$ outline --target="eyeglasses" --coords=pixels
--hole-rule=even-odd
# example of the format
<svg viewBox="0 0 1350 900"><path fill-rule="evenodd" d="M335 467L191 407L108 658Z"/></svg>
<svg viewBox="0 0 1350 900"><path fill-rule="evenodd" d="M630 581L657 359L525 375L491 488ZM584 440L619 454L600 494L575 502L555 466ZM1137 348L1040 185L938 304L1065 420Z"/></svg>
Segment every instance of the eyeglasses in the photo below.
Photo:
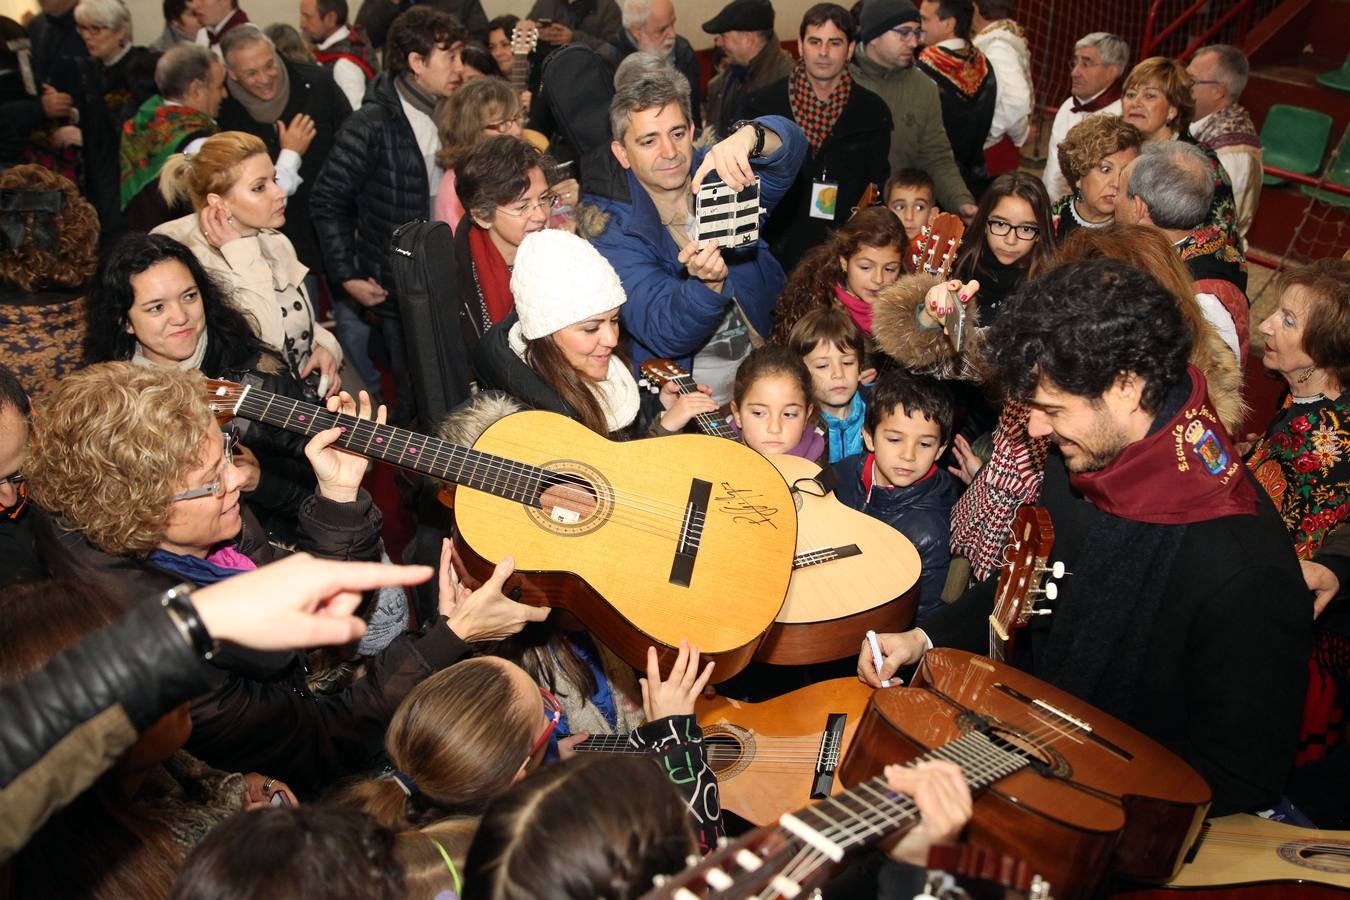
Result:
<svg viewBox="0 0 1350 900"><path fill-rule="evenodd" d="M1208 84L1213 85L1222 83L1216 80L1202 79L1193 79L1191 83L1195 86Z"/></svg>
<svg viewBox="0 0 1350 900"><path fill-rule="evenodd" d="M221 465L218 471L216 480L209 484L182 492L171 497L171 502L176 502L194 499L207 496L223 497L225 493L225 487L227 467L232 465L234 448L238 441L238 434L234 429L222 431L223 443L223 457Z"/></svg>
<svg viewBox="0 0 1350 900"><path fill-rule="evenodd" d="M96 24L76 24L76 31L81 35L95 35L111 30L108 26Z"/></svg>
<svg viewBox="0 0 1350 900"><path fill-rule="evenodd" d="M14 486L16 489L20 486L25 483L26 479L22 472L17 472L7 477L0 478L0 485L8 484Z"/></svg>
<svg viewBox="0 0 1350 900"><path fill-rule="evenodd" d="M509 207L503 206L497 206L498 210L513 217L521 218L529 215L532 211L541 210L548 213L559 208L561 200L557 194L544 193L536 202L523 201Z"/></svg>
<svg viewBox="0 0 1350 900"><path fill-rule="evenodd" d="M485 130L493 131L500 134L504 134L513 125L522 125L525 120L525 114L519 111L516 115L484 126Z"/></svg>
<svg viewBox="0 0 1350 900"><path fill-rule="evenodd" d="M902 39L906 41L910 40L921 41L925 35L925 30L921 28L894 27L890 30Z"/></svg>
<svg viewBox="0 0 1350 900"><path fill-rule="evenodd" d="M995 236L1005 236L1011 231L1015 231L1017 240L1032 241L1038 239L1041 228L1036 225L1024 224L1015 226L1004 220L989 218L986 223L986 227L989 233Z"/></svg>
<svg viewBox="0 0 1350 900"><path fill-rule="evenodd" d="M548 721L544 731L536 740L529 753L529 759L533 760L540 751L549 741L559 725L563 712L560 702L547 690L540 688L540 693L543 699L545 708L545 716Z"/></svg>

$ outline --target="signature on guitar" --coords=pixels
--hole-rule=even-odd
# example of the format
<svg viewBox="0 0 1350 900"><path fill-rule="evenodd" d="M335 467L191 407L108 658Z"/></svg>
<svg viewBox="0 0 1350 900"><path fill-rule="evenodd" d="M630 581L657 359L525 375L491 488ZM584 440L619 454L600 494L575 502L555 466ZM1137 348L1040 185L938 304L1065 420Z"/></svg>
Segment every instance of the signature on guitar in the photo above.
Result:
<svg viewBox="0 0 1350 900"><path fill-rule="evenodd" d="M761 496L746 489L733 488L730 483L725 481L721 483L722 493L713 498L721 512L733 516L733 521L753 525L767 524L776 531L777 525L771 518L778 515L778 507L759 505L749 502Z"/></svg>

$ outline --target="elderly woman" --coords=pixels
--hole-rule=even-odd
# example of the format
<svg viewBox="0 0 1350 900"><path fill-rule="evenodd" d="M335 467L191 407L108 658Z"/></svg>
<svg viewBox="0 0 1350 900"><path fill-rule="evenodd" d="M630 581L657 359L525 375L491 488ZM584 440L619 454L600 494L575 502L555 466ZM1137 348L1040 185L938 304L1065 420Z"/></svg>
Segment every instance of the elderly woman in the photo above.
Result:
<svg viewBox="0 0 1350 900"><path fill-rule="evenodd" d="M1118 116L1102 114L1087 117L1074 126L1058 146L1057 153L1061 169L1071 188L1071 193L1057 200L1051 208L1057 236L1062 239L1079 227L1098 228L1113 222L1116 202L1122 188L1121 173L1125 166L1138 156L1142 138L1137 128Z"/></svg>
<svg viewBox="0 0 1350 900"><path fill-rule="evenodd" d="M1140 131L1144 142L1178 140L1200 146L1208 158L1214 171L1215 187L1208 224L1221 230L1230 243L1237 245L1236 205L1229 176L1212 150L1197 144L1190 131L1195 109L1193 93L1194 79L1179 62L1165 57L1151 57L1138 63L1125 79L1122 98L1122 117Z"/></svg>
<svg viewBox="0 0 1350 900"><path fill-rule="evenodd" d="M1247 466L1278 507L1300 561L1307 563L1336 528L1350 518L1350 261L1322 259L1279 276L1279 306L1258 328L1265 341L1263 365L1286 382L1289 391L1283 406L1248 456ZM1350 618L1343 604L1320 616L1309 676L1309 686L1297 763L1315 763L1335 744L1350 687ZM1323 794L1331 786L1320 783L1316 767L1297 772L1293 783L1296 803L1301 796Z"/></svg>
<svg viewBox="0 0 1350 900"><path fill-rule="evenodd" d="M276 553L253 518L240 504L240 489L248 475L232 460L232 440L215 425L201 373L170 367L143 368L124 361L93 365L60 381L33 426L32 452L25 469L33 502L48 515L39 530L51 574L96 586L118 603L183 584L208 585L270 561ZM367 662L367 676L340 690L318 697L307 687L303 662L294 654L256 653L229 645L212 658L214 690L194 702L189 751L214 766L263 771L281 778L303 795L365 768L377 752L392 710L413 685L468 653L466 642L484 636L479 615L487 602L514 605L499 594L501 579L495 579L473 596L444 601L442 614L420 632L400 635ZM367 460L336 448L339 428L319 430L306 447L318 488L300 507L300 548L331 559L379 559L381 514L360 486ZM358 403L345 394L329 400L329 411L358 412ZM367 397L361 395L360 417L372 418Z"/></svg>
<svg viewBox="0 0 1350 900"><path fill-rule="evenodd" d="M262 140L251 134L231 130L208 137L190 158L184 154L171 155L160 173L160 189L171 206L183 199L190 200L195 212L156 227L154 233L168 235L191 249L203 266L233 292L235 302L250 315L264 344L280 354L301 381L312 375L310 391L313 398L334 396L341 384L342 351L334 335L318 323L313 302L303 283L308 270L299 260L292 242L279 230L286 221L286 193L276 180L276 170Z"/></svg>

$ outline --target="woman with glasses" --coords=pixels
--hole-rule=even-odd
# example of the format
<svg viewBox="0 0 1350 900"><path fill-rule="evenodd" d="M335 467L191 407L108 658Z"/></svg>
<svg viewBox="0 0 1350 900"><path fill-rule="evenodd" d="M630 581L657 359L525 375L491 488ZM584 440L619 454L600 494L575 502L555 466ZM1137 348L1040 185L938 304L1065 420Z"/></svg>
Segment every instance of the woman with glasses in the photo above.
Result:
<svg viewBox="0 0 1350 900"><path fill-rule="evenodd" d="M261 138L243 132L227 131L211 136L193 155L175 154L166 161L160 175L161 192L171 204L190 199L194 212L154 228L154 233L170 236L190 249L206 271L217 277L233 294L234 302L249 316L261 341L281 356L299 380L306 382L312 400L335 395L341 385L342 351L335 336L318 322L314 303L303 283L309 270L300 262L291 241L279 231L286 218L286 193L276 181L276 170Z"/></svg>
<svg viewBox="0 0 1350 900"><path fill-rule="evenodd" d="M101 261L87 297L88 333L85 356L88 363L123 360L145 367L161 366L198 370L212 378L251 383L267 392L302 401L306 392L281 357L258 340L245 315L230 302L229 295L184 245L165 235L129 234L112 247ZM272 534L293 543L300 503L314 491L314 474L304 455L305 437L267 425L239 420L235 425L247 449L240 448L248 475L241 487L244 499Z"/></svg>
<svg viewBox="0 0 1350 900"><path fill-rule="evenodd" d="M445 171L436 194L433 217L450 225L457 232L464 213L457 190L456 170L475 147L490 138L500 136L521 138L525 114L518 95L504 79L483 76L469 81L442 104L437 112L436 121L440 137L440 147L436 160Z"/></svg>
<svg viewBox="0 0 1350 900"><path fill-rule="evenodd" d="M1102 114L1089 116L1074 126L1057 147L1061 171L1069 184L1071 193L1057 200L1051 208L1057 236L1061 240L1077 228L1101 228L1114 222L1116 203L1125 187L1121 182L1121 171L1139 155L1142 138L1137 128L1118 116Z"/></svg>
<svg viewBox="0 0 1350 900"><path fill-rule="evenodd" d="M1199 143L1190 132L1195 110L1193 91L1194 80L1181 63L1166 57L1152 57L1139 62L1124 80L1122 100L1122 117L1141 132L1144 142L1179 140L1199 146L1208 158L1214 171L1215 187L1207 227L1219 230L1229 242L1237 247L1236 206L1230 178L1213 150Z"/></svg>
<svg viewBox="0 0 1350 900"><path fill-rule="evenodd" d="M95 364L58 382L33 429L33 450L24 469L35 505L46 514L39 530L42 551L53 576L91 583L119 604L187 582L202 587L269 563L278 553L239 499L246 472L233 463L231 444L214 421L201 374L173 367L143 368L128 362ZM440 615L417 632L402 633L366 661L366 676L319 693L307 683L307 668L300 656L222 647L211 660L213 689L193 703L190 752L217 767L269 772L307 797L342 777L362 770L377 749L392 711L414 684L469 653L466 641L499 638L546 614L545 610L522 609L499 593L511 567L505 563L479 591L442 595ZM299 549L330 559L379 560L381 513L360 485L368 462L335 446L341 430L319 429L305 446L318 487L300 508ZM330 399L329 409L383 422L363 392L359 403L346 394Z"/></svg>

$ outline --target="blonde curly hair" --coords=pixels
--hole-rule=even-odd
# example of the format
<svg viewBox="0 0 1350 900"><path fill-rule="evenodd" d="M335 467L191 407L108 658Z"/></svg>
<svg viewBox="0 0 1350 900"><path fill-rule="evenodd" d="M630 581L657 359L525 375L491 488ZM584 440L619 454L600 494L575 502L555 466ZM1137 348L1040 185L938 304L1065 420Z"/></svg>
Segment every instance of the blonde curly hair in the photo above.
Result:
<svg viewBox="0 0 1350 900"><path fill-rule="evenodd" d="M115 555L145 555L163 540L175 493L183 489L181 478L202 464L200 448L216 427L207 401L204 378L199 372L162 367L143 368L124 361L96 364L63 378L39 407L32 426L31 453L24 466L30 491L36 503L84 535L101 550Z"/></svg>
<svg viewBox="0 0 1350 900"><path fill-rule="evenodd" d="M1057 154L1061 170L1072 189L1077 190L1079 180L1103 159L1115 153L1132 148L1137 150L1142 146L1143 136L1136 127L1117 115L1109 114L1095 114L1085 118L1072 127L1057 147Z"/></svg>
<svg viewBox="0 0 1350 900"><path fill-rule="evenodd" d="M40 165L22 163L0 172L0 190L33 191L60 191L65 194L66 206L53 215L57 243L53 250L40 249L30 238L34 217L42 214L34 212L11 212L4 215L25 217L25 233L22 245L0 252L0 276L25 292L33 292L54 287L80 287L93 275L98 261L97 253L100 233L99 219L93 207L69 179Z"/></svg>

